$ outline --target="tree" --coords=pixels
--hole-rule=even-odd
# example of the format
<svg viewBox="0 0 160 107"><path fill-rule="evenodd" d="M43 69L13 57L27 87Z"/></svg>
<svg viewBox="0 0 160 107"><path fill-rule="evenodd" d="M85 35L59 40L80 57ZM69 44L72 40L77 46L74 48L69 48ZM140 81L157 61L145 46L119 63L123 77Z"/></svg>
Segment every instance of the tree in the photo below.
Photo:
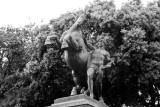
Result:
<svg viewBox="0 0 160 107"><path fill-rule="evenodd" d="M128 106L144 106L148 107L150 106L154 107L159 105L159 100L160 60L159 55L160 57L160 29L160 12L159 1L151 2L145 8L142 4L140 0L133 0L126 3L117 11L113 1L103 1L97 0L87 6L86 6L84 10L80 10L63 14L59 18L50 20L50 23L39 27L35 25L29 25L22 28L14 28L10 26L0 28L0 70L1 68L0 77L0 103L5 107L38 107L51 105L56 98L67 96L70 94L71 88L74 85L71 77L71 70L67 67L62 55L57 48L53 47L47 52L44 42L47 36L53 31L61 34L70 28L70 27L81 14L86 12L90 12L90 16L86 22L81 28L88 42L90 42L93 46L97 47L100 42L105 42L105 48L111 55L114 60L115 65L108 69L105 69L105 75L103 81L103 96L106 104L112 107L122 106L124 104ZM24 71L25 65L30 61L35 61L36 63L30 65L32 69L28 72Z"/></svg>
<svg viewBox="0 0 160 107"><path fill-rule="evenodd" d="M135 0L125 3L120 10L116 10L113 1L107 2L109 1L100 1L98 0L86 7L86 10L90 12L91 18L83 25L82 29L85 35L89 42L96 47L99 42L101 41L105 42L106 46L105 48L111 53L111 55L115 60L115 65L111 68L105 71L107 72L105 76L104 83L106 87L104 89L104 96L106 99L106 103L111 106L120 106L125 103L127 105L131 105L136 104L133 106L143 105L147 106L152 105L150 106L155 106L155 102L156 102L159 95L157 90L159 89L157 85L159 78L159 58L156 56L159 56L159 29L159 8L157 5L158 2L150 3L147 8L143 6L140 0ZM67 25L65 21L59 21L58 25ZM150 96L151 98L148 104L147 100ZM66 18L62 16L58 19ZM74 20L70 16L70 20ZM74 14L73 12L69 14ZM63 31L67 29L61 30Z"/></svg>

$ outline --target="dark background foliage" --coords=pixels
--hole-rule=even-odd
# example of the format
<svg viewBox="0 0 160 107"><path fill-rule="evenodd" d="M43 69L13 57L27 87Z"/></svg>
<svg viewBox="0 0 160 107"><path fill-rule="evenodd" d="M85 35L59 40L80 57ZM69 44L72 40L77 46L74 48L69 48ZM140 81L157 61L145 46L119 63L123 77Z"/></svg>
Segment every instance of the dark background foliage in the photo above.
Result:
<svg viewBox="0 0 160 107"><path fill-rule="evenodd" d="M44 42L47 36L53 31L61 34L69 28L82 13L89 11L91 16L81 28L89 43L97 47L99 43L104 42L105 44L105 48L111 55L111 56L115 61L115 65L108 69L106 68L103 83L103 96L106 104L111 107L119 107L125 104L132 107L140 107L144 106L149 107L155 107L159 105L160 72L160 1L150 2L145 8L142 4L140 0L133 0L124 4L120 9L116 10L116 8L113 1L104 1L96 0L95 2L88 5L84 9L66 13L60 16L59 18L50 20L50 23L39 27L33 24L27 25L23 28L15 28L11 26L3 27L0 28L0 107L41 107L48 106L54 103L54 99L62 97L69 96L73 85L71 70L67 67L62 55L56 47L51 48L48 52L45 47ZM30 69L27 69L28 65Z"/></svg>

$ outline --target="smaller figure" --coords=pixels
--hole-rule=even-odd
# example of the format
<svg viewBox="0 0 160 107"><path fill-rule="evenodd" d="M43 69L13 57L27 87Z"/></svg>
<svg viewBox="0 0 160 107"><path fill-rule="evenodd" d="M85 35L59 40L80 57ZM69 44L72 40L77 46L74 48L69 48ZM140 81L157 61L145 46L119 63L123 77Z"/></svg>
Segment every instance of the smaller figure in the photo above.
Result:
<svg viewBox="0 0 160 107"><path fill-rule="evenodd" d="M50 33L49 37L48 35L45 41L45 44L43 45L45 45L47 49L54 48L57 50L61 48L61 45L59 41L58 40L59 36L60 38L60 34L54 32ZM57 43L57 41L58 41L58 42Z"/></svg>
<svg viewBox="0 0 160 107"><path fill-rule="evenodd" d="M87 80L88 86L88 90L90 94L90 97L98 100L103 102L102 93L102 85L103 73L103 69L106 68L111 67L112 62L110 61L111 59L110 60L110 55L104 48L104 44L102 43L99 44L99 49L96 49L91 52L90 55L88 62L87 69L88 67L87 71L87 75L88 79Z"/></svg>

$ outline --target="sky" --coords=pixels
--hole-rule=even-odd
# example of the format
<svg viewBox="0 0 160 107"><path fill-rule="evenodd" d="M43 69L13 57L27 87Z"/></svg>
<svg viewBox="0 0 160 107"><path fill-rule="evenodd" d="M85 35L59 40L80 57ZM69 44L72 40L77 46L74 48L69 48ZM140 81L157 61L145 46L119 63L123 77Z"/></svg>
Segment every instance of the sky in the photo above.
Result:
<svg viewBox="0 0 160 107"><path fill-rule="evenodd" d="M54 18L57 18L62 14L66 13L68 11L72 11L80 9L84 9L84 7L90 3L93 3L94 0L0 0L0 26L9 25L11 25L15 27L18 27L26 25L26 24L35 23L38 25L49 23L49 19L50 20ZM123 2L124 3L128 1L129 0L114 0L117 8L120 8ZM149 1L154 1L152 0L142 0L142 3L145 4Z"/></svg>

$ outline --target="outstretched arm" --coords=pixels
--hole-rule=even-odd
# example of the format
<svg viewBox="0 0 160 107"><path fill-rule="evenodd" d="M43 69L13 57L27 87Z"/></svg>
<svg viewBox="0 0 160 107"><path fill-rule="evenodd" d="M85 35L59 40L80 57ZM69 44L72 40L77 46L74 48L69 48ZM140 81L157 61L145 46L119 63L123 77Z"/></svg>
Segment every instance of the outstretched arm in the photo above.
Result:
<svg viewBox="0 0 160 107"><path fill-rule="evenodd" d="M111 58L109 64L108 62L105 66L104 64L102 68L104 68L102 69L109 68L112 66L113 63L115 66L114 60L115 59Z"/></svg>
<svg viewBox="0 0 160 107"><path fill-rule="evenodd" d="M87 40L84 38L83 37L84 42L88 49L89 47L89 50L92 50L90 51L95 50L95 46L94 48L91 44L87 43Z"/></svg>
<svg viewBox="0 0 160 107"><path fill-rule="evenodd" d="M112 62L110 62L106 65L103 65L102 69L103 67L103 69L108 68L110 68L112 64Z"/></svg>

